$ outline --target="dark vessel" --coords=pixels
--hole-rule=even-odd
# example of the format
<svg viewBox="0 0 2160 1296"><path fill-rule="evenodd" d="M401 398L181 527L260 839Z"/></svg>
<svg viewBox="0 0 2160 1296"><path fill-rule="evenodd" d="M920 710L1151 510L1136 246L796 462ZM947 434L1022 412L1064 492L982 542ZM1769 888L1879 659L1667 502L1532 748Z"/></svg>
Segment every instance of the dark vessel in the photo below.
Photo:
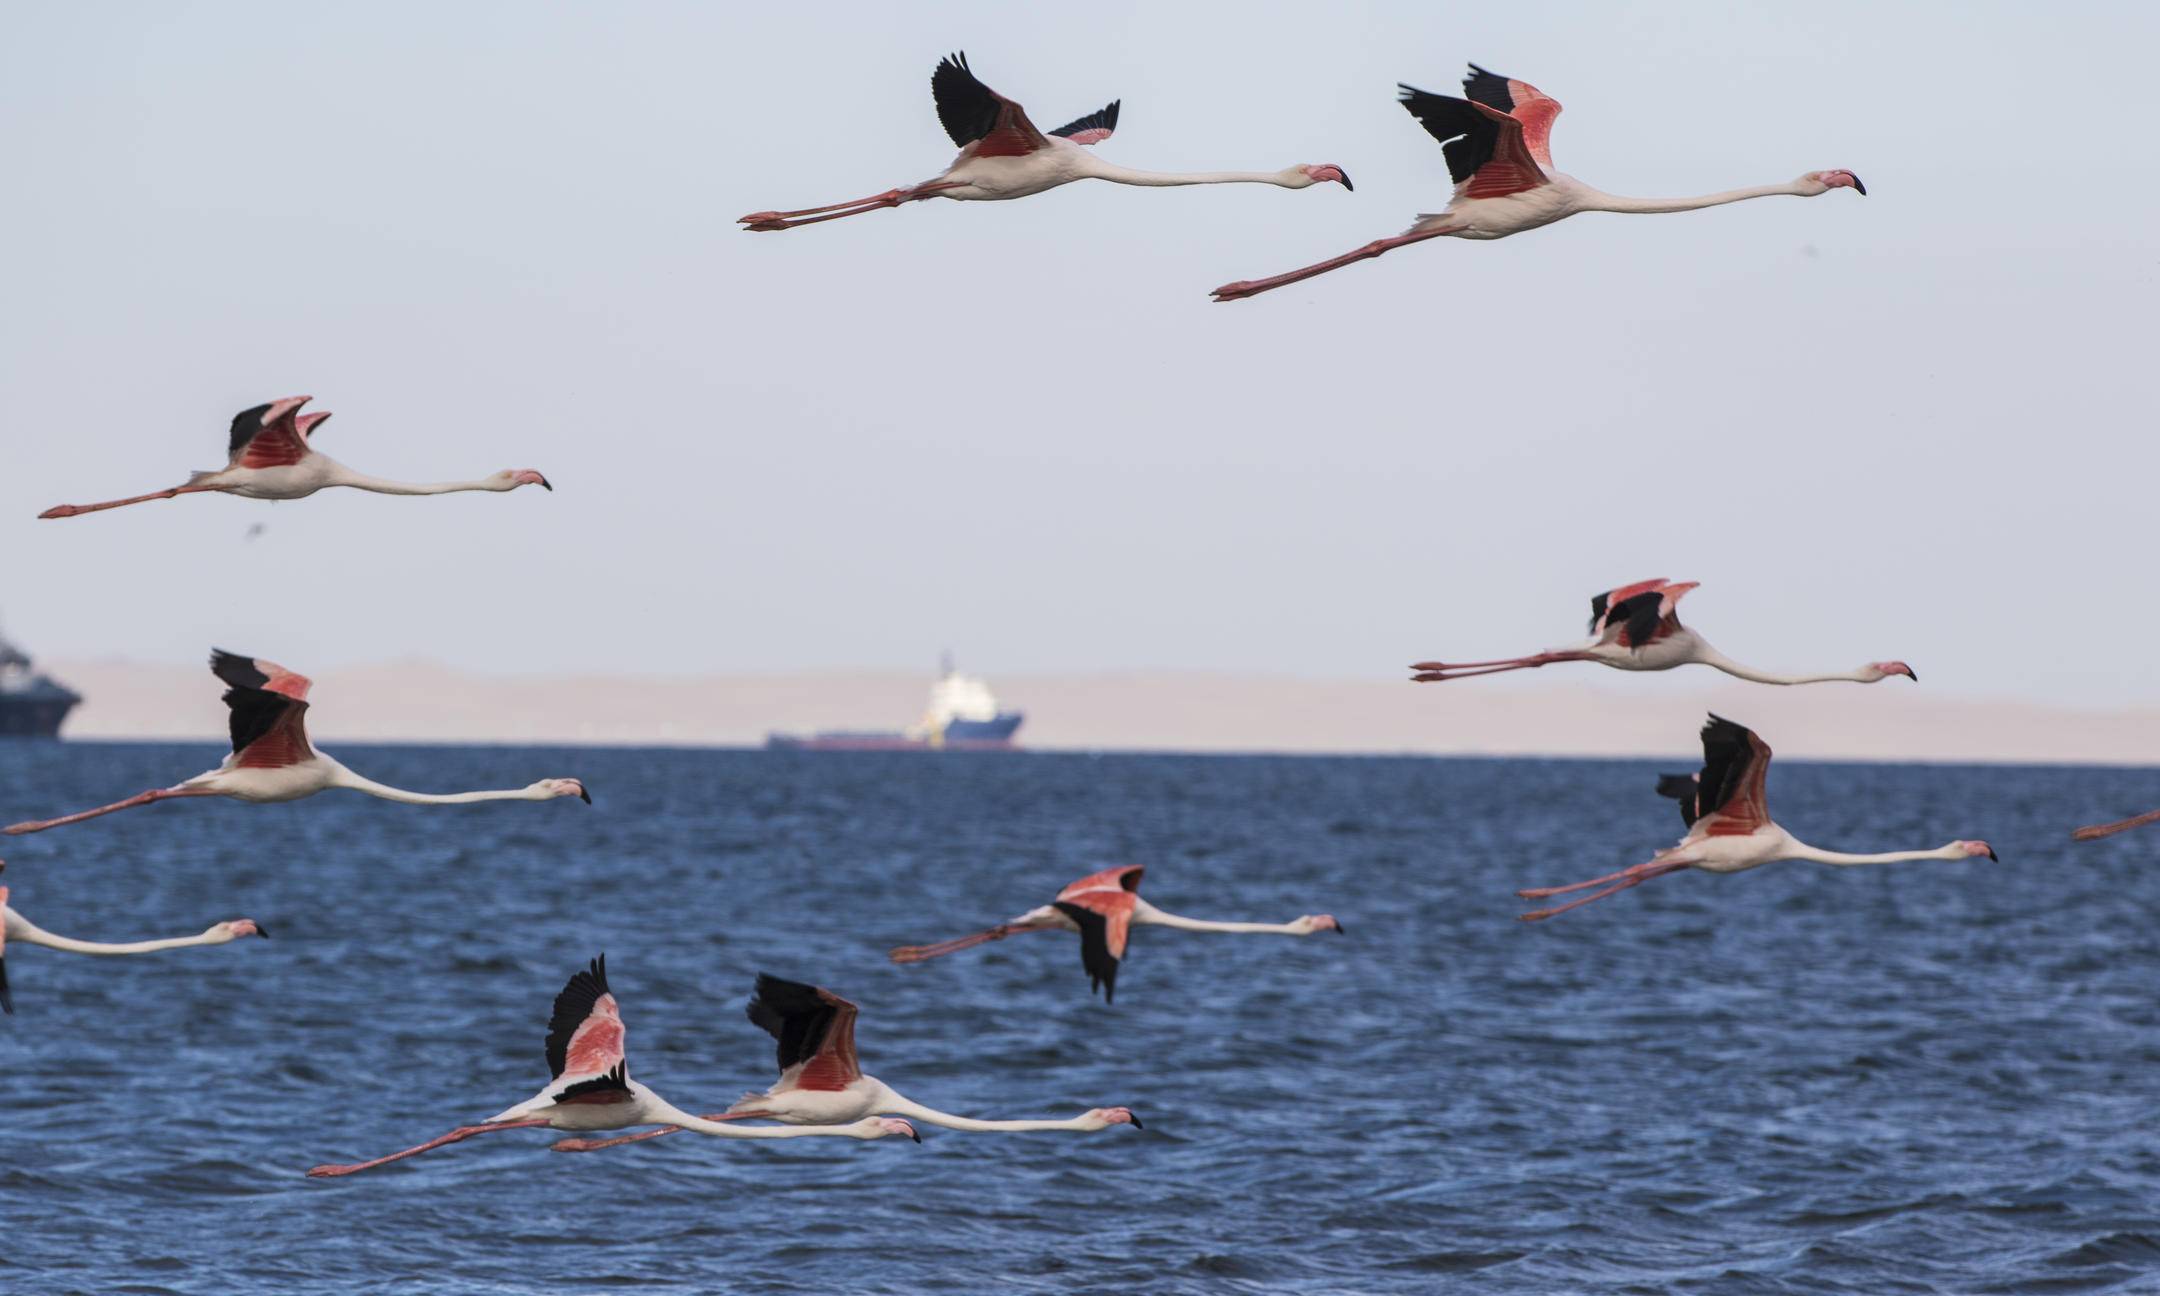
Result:
<svg viewBox="0 0 2160 1296"><path fill-rule="evenodd" d="M50 678L33 670L31 659L4 638L0 638L0 737L55 737L67 715L82 699L79 695Z"/></svg>
<svg viewBox="0 0 2160 1296"><path fill-rule="evenodd" d="M984 680L957 673L948 655L943 664L943 676L933 685L925 715L917 724L903 731L822 731L808 735L773 733L766 740L768 750L866 751L959 750L963 751L1016 750L1013 737L1025 717L1023 713L1002 711Z"/></svg>

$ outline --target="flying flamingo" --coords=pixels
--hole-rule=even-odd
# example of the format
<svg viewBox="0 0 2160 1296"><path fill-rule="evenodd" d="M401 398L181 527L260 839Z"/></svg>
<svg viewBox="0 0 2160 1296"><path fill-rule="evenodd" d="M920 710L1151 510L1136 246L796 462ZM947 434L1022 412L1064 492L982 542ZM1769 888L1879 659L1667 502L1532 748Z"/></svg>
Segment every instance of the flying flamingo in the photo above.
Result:
<svg viewBox="0 0 2160 1296"><path fill-rule="evenodd" d="M1091 979L1091 991L1100 988L1107 1003L1113 1001L1117 975L1133 924L1151 924L1193 931L1278 934L1304 936L1320 931L1344 932L1339 922L1330 915L1309 915L1281 924L1205 921L1167 913L1137 896L1145 866L1129 865L1105 870L1070 883L1052 902L982 932L927 945L895 948L888 955L896 963L919 962L1021 932L1054 930L1079 933L1083 966Z"/></svg>
<svg viewBox="0 0 2160 1296"><path fill-rule="evenodd" d="M2096 840L2160 821L2160 809L2110 823L2086 826L2073 830L2073 839L2081 841Z"/></svg>
<svg viewBox="0 0 2160 1296"><path fill-rule="evenodd" d="M1298 190L1329 180L1353 188L1342 168L1332 165L1296 165L1272 172L1165 173L1134 170L1099 161L1084 148L1110 139L1119 119L1119 101L1044 135L1028 118L1022 106L988 88L972 74L964 54L952 54L938 64L931 82L940 122L961 152L952 165L932 180L861 199L795 211L762 211L738 219L752 231L779 231L936 197L967 201L1012 199L1033 195L1079 179L1097 179L1135 186L1162 187L1228 183L1260 183Z"/></svg>
<svg viewBox="0 0 2160 1296"><path fill-rule="evenodd" d="M1582 212L1659 213L1687 211L1771 195L1815 196L1846 186L1865 196L1866 190L1856 175L1846 170L1812 171L1790 182L1677 199L1637 199L1606 194L1554 170L1547 142L1562 105L1525 82L1497 75L1472 64L1463 82L1468 99L1458 99L1400 85L1399 101L1442 146L1455 189L1447 208L1438 214L1423 214L1401 235L1377 240L1343 255L1270 278L1226 284L1213 291L1215 301L1236 300L1307 279L1409 244L1436 237L1491 240L1534 229Z"/></svg>
<svg viewBox="0 0 2160 1296"><path fill-rule="evenodd" d="M707 1116L708 1120L770 1119L790 1124L834 1125L880 1114L911 1117L940 1126L967 1131L1095 1131L1121 1124L1144 1128L1137 1117L1125 1107L1096 1108L1068 1120L979 1120L938 1111L909 1100L860 1069L853 1039L858 1006L821 987L760 974L748 1010L749 1019L777 1040L780 1080L763 1093L748 1093L725 1112ZM677 1126L603 1140L569 1139L554 1144L554 1151L589 1151L676 1133Z"/></svg>
<svg viewBox="0 0 2160 1296"><path fill-rule="evenodd" d="M217 923L196 936L117 943L86 941L56 935L34 925L9 904L9 888L0 885L0 1011L12 1014L13 1010L5 969L5 948L9 940L89 955L133 955L191 946L224 944L245 936L260 936L267 939L268 933L252 920L244 918Z"/></svg>
<svg viewBox="0 0 2160 1296"><path fill-rule="evenodd" d="M254 499L287 500L304 498L326 487L348 487L389 495L432 495L469 491L507 492L531 483L553 490L543 475L531 469L507 469L476 480L422 484L400 482L362 475L312 449L311 432L332 416L327 412L298 414L311 397L296 396L244 410L232 419L227 464L223 469L193 473L185 484L144 495L85 505L57 505L39 515L44 519L63 518L191 493L222 492Z"/></svg>
<svg viewBox="0 0 2160 1296"><path fill-rule="evenodd" d="M905 1120L869 1117L849 1124L794 1127L738 1127L694 1116L669 1104L647 1086L628 1077L624 1047L625 1027L617 1001L608 988L603 955L571 978L555 1001L545 1047L553 1080L536 1096L478 1124L462 1126L416 1147L360 1163L319 1165L306 1172L310 1178L336 1177L367 1170L484 1133L507 1129L546 1127L568 1131L601 1131L659 1123L728 1139L778 1139L825 1136L871 1140L898 1135L921 1141Z"/></svg>
<svg viewBox="0 0 2160 1296"><path fill-rule="evenodd" d="M1786 675L1759 670L1726 658L1696 632L1680 625L1676 605L1698 582L1673 583L1660 579L1640 582L1593 596L1588 639L1577 645L1518 658L1462 663L1428 661L1413 664L1414 682L1436 682L1543 666L1558 662L1591 661L1627 671L1662 671L1689 663L1702 663L1744 680L1778 686L1839 681L1874 683L1895 675L1917 680L1916 672L1903 661L1878 661L1844 673Z"/></svg>
<svg viewBox="0 0 2160 1296"><path fill-rule="evenodd" d="M1765 784L1772 751L1752 730L1712 714L1700 732L1706 760L1699 774L1665 775L1657 783L1658 794L1677 800L1689 830L1677 845L1660 852L1650 860L1612 874L1569 885L1517 891L1525 899L1540 899L1610 883L1604 889L1569 903L1521 914L1523 921L1539 921L1675 871L1696 868L1719 874L1736 873L1781 860L1804 860L1840 866L1997 856L1986 841L1959 840L1931 850L1854 854L1822 850L1799 841L1768 817Z"/></svg>
<svg viewBox="0 0 2160 1296"><path fill-rule="evenodd" d="M311 681L270 661L214 650L209 663L214 674L230 686L222 697L229 710L232 752L218 769L202 773L172 787L147 791L116 803L54 819L15 823L0 832L20 836L167 799L215 795L253 803L291 801L332 788L347 788L389 800L430 806L500 800L546 800L575 795L589 804L591 799L580 779L543 779L521 789L439 795L405 791L368 780L311 747L304 727Z"/></svg>

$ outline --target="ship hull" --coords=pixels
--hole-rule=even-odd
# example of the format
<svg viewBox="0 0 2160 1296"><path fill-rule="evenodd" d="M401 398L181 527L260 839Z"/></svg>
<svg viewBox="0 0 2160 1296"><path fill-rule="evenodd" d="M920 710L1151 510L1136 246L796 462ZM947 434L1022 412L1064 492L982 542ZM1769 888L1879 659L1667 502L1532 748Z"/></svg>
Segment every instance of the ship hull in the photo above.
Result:
<svg viewBox="0 0 2160 1296"><path fill-rule="evenodd" d="M67 716L80 699L70 695L52 697L0 697L0 737L21 737L54 738Z"/></svg>
<svg viewBox="0 0 2160 1296"><path fill-rule="evenodd" d="M766 747L770 750L841 751L1018 751L1013 736L1024 719L1024 713L1002 713L990 721L952 720L939 742L897 731L870 732L829 731L806 735L773 733L767 736Z"/></svg>

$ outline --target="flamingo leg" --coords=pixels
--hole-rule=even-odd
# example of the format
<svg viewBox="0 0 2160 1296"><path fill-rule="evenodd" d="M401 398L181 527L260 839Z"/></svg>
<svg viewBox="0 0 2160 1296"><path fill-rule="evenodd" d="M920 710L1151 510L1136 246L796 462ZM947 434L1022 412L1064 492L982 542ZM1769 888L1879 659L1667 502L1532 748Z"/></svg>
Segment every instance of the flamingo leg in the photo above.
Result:
<svg viewBox="0 0 2160 1296"><path fill-rule="evenodd" d="M0 835L24 835L79 822L123 810L167 799L196 796L219 795L214 790L207 788L172 787L147 791L116 803L53 819L21 822L0 829Z"/></svg>
<svg viewBox="0 0 2160 1296"><path fill-rule="evenodd" d="M1653 863L1625 871L1632 876L1583 898L1559 906L1522 913L1520 921L1533 922L1545 919L1617 893L1662 875L1692 867L1689 863ZM1551 889L1548 893L1576 889L1568 887Z"/></svg>
<svg viewBox="0 0 2160 1296"><path fill-rule="evenodd" d="M2074 840L2086 841L2099 839L2160 821L2160 809L2112 823L2079 827L2072 834Z"/></svg>
<svg viewBox="0 0 2160 1296"><path fill-rule="evenodd" d="M551 1145L551 1150L558 1152L587 1152L683 1132L679 1126L667 1126L635 1134L596 1140L580 1138L560 1140ZM703 1119L714 1121L726 1121L746 1119L768 1119L770 1114L759 1112L733 1112L706 1115Z"/></svg>
<svg viewBox="0 0 2160 1296"><path fill-rule="evenodd" d="M1535 899L1582 890L1633 875L1669 862L1663 859L1654 859L1603 876L1572 884L1552 887L1521 889L1516 894L1522 898Z"/></svg>
<svg viewBox="0 0 2160 1296"><path fill-rule="evenodd" d="M1460 227L1441 227L1373 241L1351 252L1296 270L1257 280L1232 282L1212 290L1212 299L1218 302L1237 300L1320 275L1365 259L1377 257L1397 247L1431 238L1457 233Z"/></svg>
<svg viewBox="0 0 2160 1296"><path fill-rule="evenodd" d="M889 958L896 963L913 963L948 954L980 944L1002 939L1014 933L1048 929L1038 926L1006 923L981 932L927 945L897 947L889 952Z"/></svg>
<svg viewBox="0 0 2160 1296"><path fill-rule="evenodd" d="M307 1171L307 1176L317 1178L337 1177L355 1173L414 1156L430 1150L466 1139L485 1132L550 1125L544 1118L517 1121L485 1123L461 1127L420 1145L382 1157L360 1163L319 1165Z"/></svg>
<svg viewBox="0 0 2160 1296"><path fill-rule="evenodd" d="M208 491L218 488L202 486L181 486L139 496L85 505L57 505L38 515L40 519L64 518L156 500L169 499L181 494Z"/></svg>
<svg viewBox="0 0 2160 1296"><path fill-rule="evenodd" d="M961 186L961 182L944 181L927 183L903 189L894 189L864 199L789 212L768 211L749 214L737 220L748 229L758 231L778 231L864 213L927 198L942 190Z"/></svg>
<svg viewBox="0 0 2160 1296"><path fill-rule="evenodd" d="M1586 654L1571 652L1547 652L1522 658L1468 663L1421 662L1412 664L1413 682L1436 682L1523 669L1530 669L1557 662L1585 660Z"/></svg>

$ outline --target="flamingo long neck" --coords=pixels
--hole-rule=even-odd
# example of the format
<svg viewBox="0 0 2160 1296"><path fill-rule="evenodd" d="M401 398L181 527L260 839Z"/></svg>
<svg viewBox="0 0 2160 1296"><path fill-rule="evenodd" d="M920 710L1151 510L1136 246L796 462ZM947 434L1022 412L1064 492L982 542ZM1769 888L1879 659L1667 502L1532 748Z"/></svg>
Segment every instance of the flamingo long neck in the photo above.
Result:
<svg viewBox="0 0 2160 1296"><path fill-rule="evenodd" d="M1623 197L1590 190L1580 201L1579 210L1635 214L1674 213L1702 209L1767 196L1782 195L1805 196L1814 191L1802 189L1796 181L1731 190L1694 197L1664 199Z"/></svg>
<svg viewBox="0 0 2160 1296"><path fill-rule="evenodd" d="M1298 182L1310 180L1296 171L1280 172L1225 171L1211 172L1154 172L1123 167L1099 160L1091 154L1084 157L1079 175L1122 184L1144 187L1170 187L1230 183L1262 183L1288 188L1304 187Z"/></svg>
<svg viewBox="0 0 2160 1296"><path fill-rule="evenodd" d="M408 483L360 474L342 465L332 463L329 485L348 487L388 495L423 496L472 491L502 491L510 488L498 480L484 479L431 483Z"/></svg>
<svg viewBox="0 0 2160 1296"><path fill-rule="evenodd" d="M10 910L7 916L7 938L29 944L82 954L108 956L141 954L191 946L213 943L209 932L194 936L119 943L87 941L60 936L41 929Z"/></svg>
<svg viewBox="0 0 2160 1296"><path fill-rule="evenodd" d="M1064 1130L1083 1131L1096 1128L1080 1118L1060 1120L984 1120L955 1115L929 1108L897 1094L887 1087L879 1110L894 1115L916 1118L929 1123L958 1130L983 1132L1048 1131Z"/></svg>
<svg viewBox="0 0 2160 1296"><path fill-rule="evenodd" d="M1964 853L1952 845L1930 850L1904 851L1870 854L1855 854L1825 850L1795 841L1787 853L1787 858L1841 866L1894 863L1965 858Z"/></svg>
<svg viewBox="0 0 2160 1296"><path fill-rule="evenodd" d="M510 790L476 791L447 794L433 794L410 791L393 787L370 780L341 765L336 765L329 782L329 786L355 790L383 799L411 804L428 805L450 805L505 800L545 800L547 795L530 788Z"/></svg>
<svg viewBox="0 0 2160 1296"><path fill-rule="evenodd" d="M1277 924L1246 922L1211 921L1190 918L1174 914L1144 904L1135 910L1133 921L1193 931L1242 933L1305 934L1303 929L1295 922Z"/></svg>
<svg viewBox="0 0 2160 1296"><path fill-rule="evenodd" d="M1871 682L1874 677L1859 669L1841 673L1801 675L1787 675L1763 671L1732 660L1704 642L1697 650L1696 660L1736 677L1754 682L1775 685L1793 685L1820 682Z"/></svg>

